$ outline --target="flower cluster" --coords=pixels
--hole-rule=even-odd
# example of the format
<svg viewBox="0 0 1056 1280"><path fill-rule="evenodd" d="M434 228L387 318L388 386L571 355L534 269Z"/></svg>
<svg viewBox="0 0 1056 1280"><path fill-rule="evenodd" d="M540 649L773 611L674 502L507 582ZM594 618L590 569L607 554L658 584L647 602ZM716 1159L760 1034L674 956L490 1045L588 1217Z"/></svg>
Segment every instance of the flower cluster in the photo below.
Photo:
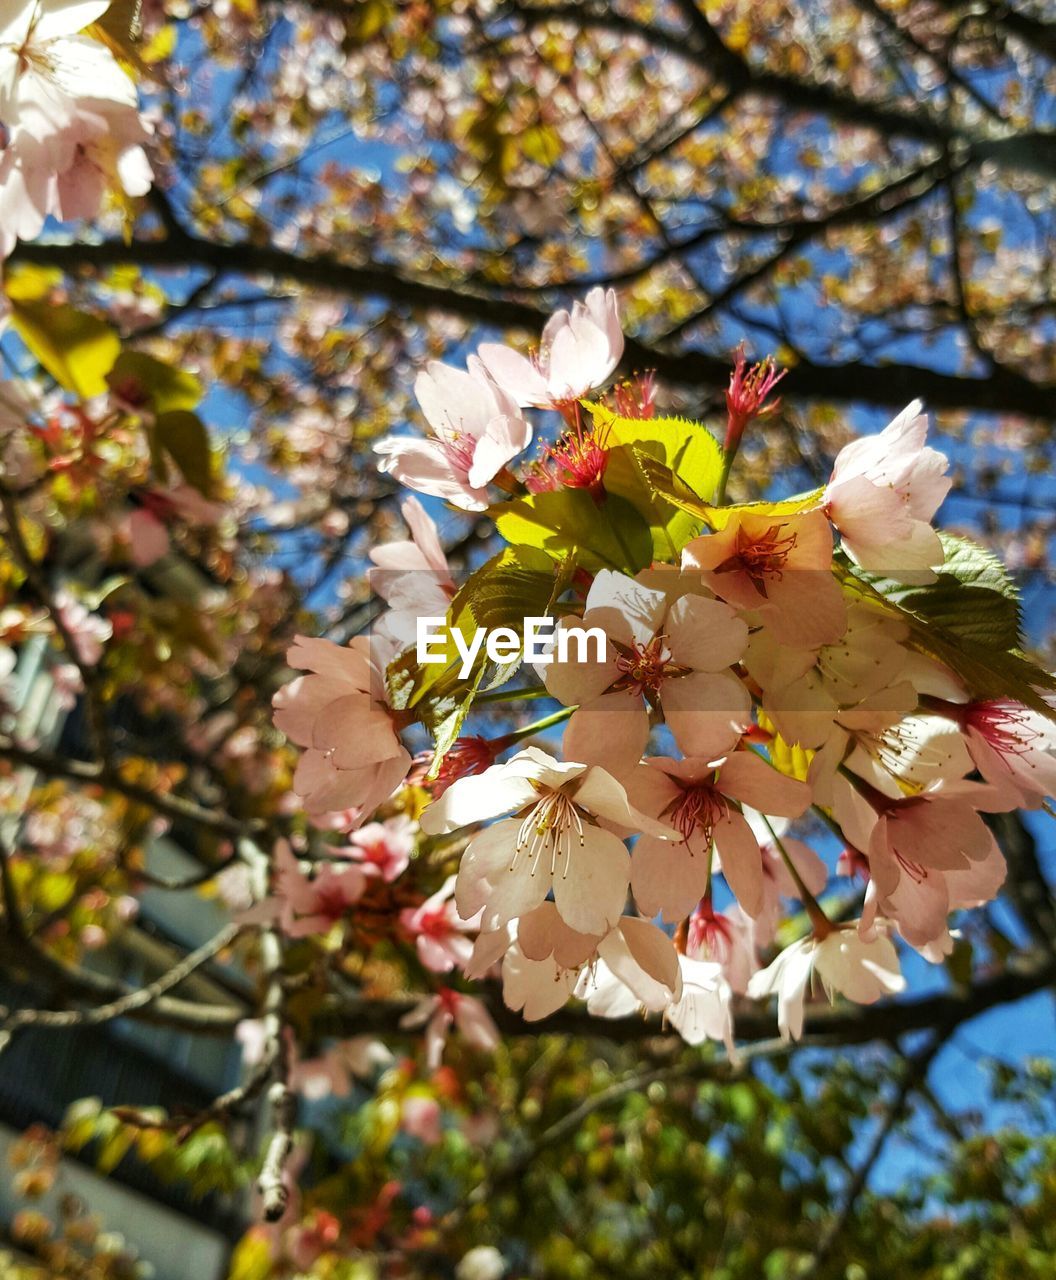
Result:
<svg viewBox="0 0 1056 1280"><path fill-rule="evenodd" d="M952 951L951 912L990 901L1003 884L1004 862L983 814L1039 805L1056 790L1056 730L1046 696L1056 683L1002 635L982 634L972 617L985 590L989 609L1017 630L1015 589L991 556L965 539L941 538L931 523L951 485L945 456L926 446L927 420L916 401L881 432L845 446L825 487L778 501L726 504L725 485L746 428L776 415L777 367L738 356L726 401L725 432L657 413L651 378L599 398L624 349L613 293L599 290L551 319L531 356L485 343L463 371L432 362L415 386L430 433L380 443L381 468L420 493L492 518L508 549L457 588L434 522L417 498L402 507L413 539L374 550L378 593L390 604L372 644L298 640L289 662L308 671L276 696L276 723L305 749L294 784L310 815L352 806L354 826L400 789L430 793L420 823L432 857L453 871L436 895L401 914L425 967L472 981L499 974L506 1004L535 1020L578 998L600 1017L659 1012L690 1042L715 1038L735 1053L737 1001L777 996L781 1033L801 1036L806 1000L817 988L862 1004L902 991L900 945L938 962ZM414 664L415 619L444 612L456 627L480 604L516 630L532 610L535 581L568 637L567 658L520 672L481 665L467 678ZM492 707L548 697L556 711L500 735L454 734L485 687ZM430 1026L430 1061L438 1061L441 1031L454 1022L472 1034L481 1015L445 986L410 1021ZM539 429L524 409L559 414L558 438L518 475L512 466ZM432 767L413 766L399 735L415 720L437 733ZM317 907L298 884L292 927L301 932Z"/></svg>
<svg viewBox="0 0 1056 1280"><path fill-rule="evenodd" d="M144 149L152 133L139 111L136 86L106 45L85 31L108 11L111 0L14 0L0 20L0 257L11 253L17 240L37 237L49 216L62 220L95 217L107 192L118 188L128 196L145 195L154 177Z"/></svg>

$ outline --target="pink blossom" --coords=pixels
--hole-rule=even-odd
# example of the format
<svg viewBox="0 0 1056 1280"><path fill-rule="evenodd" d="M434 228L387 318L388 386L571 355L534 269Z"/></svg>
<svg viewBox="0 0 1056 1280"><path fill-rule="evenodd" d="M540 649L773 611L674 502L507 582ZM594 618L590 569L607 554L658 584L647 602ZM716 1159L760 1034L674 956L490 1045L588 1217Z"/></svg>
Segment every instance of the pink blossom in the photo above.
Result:
<svg viewBox="0 0 1056 1280"><path fill-rule="evenodd" d="M984 778L1008 796L1009 807L1039 808L1046 797L1056 796L1056 726L1051 719L1021 704L1011 701L993 700L968 704L959 714L969 754Z"/></svg>
<svg viewBox="0 0 1056 1280"><path fill-rule="evenodd" d="M832 530L821 511L782 515L755 514L744 511L731 513L721 528L693 540L683 549L682 566L686 571L700 571L703 583L719 597L739 609L752 611L789 646L810 649L833 643L843 635L847 624L847 610L840 587L832 573Z"/></svg>
<svg viewBox="0 0 1056 1280"><path fill-rule="evenodd" d="M732 1009L733 992L721 965L681 955L679 961L682 980L681 996L669 1004L665 1011L665 1019L679 1034L686 1043L696 1046L707 1041L722 1042L725 1046L730 1060L736 1063L738 1056L734 1041L734 1027Z"/></svg>
<svg viewBox="0 0 1056 1280"><path fill-rule="evenodd" d="M763 708L785 740L815 750L837 735L843 744L852 730L883 730L917 707L918 695L913 685L910 654L904 643L908 631L904 624L867 605L855 602L848 605L846 633L835 643L816 648L792 646L781 630L765 627L753 632L744 655L744 666L761 687Z"/></svg>
<svg viewBox="0 0 1056 1280"><path fill-rule="evenodd" d="M490 825L472 839L463 855L456 883L456 901L461 918L468 920L483 912L481 927L493 931L540 906L552 888L558 912L570 928L586 934L605 935L620 918L627 893L630 860L623 841L599 823L606 822L660 836L672 835L671 829L639 812L629 803L623 786L602 768L558 761L532 746L479 775L460 779L424 811L421 821L425 833L438 835L511 812L520 815Z"/></svg>
<svg viewBox="0 0 1056 1280"><path fill-rule="evenodd" d="M91 612L64 588L60 588L55 595L55 602L59 616L73 639L78 661L85 666L95 666L101 661L103 654L103 642L112 635L112 626L107 620Z"/></svg>
<svg viewBox="0 0 1056 1280"><path fill-rule="evenodd" d="M579 977L579 969L562 968L553 955L541 960L532 960L524 956L517 942L513 942L503 954L501 971L504 1003L513 1011L520 1012L526 1021L540 1021L564 1006L571 997Z"/></svg>
<svg viewBox="0 0 1056 1280"><path fill-rule="evenodd" d="M79 668L72 663L57 663L50 670L53 695L59 708L68 712L76 705L77 699L84 689L83 682Z"/></svg>
<svg viewBox="0 0 1056 1280"><path fill-rule="evenodd" d="M663 757L651 757L628 780L629 793L642 811L671 823L682 836L682 841L658 840L647 834L638 839L632 858L631 887L640 910L647 918L659 913L671 923L688 916L707 890L711 874L713 842L726 880L746 914L757 917L766 905L766 879L760 844L739 806L745 803L763 812L791 818L800 816L811 803L810 787L780 773L753 751L738 751L718 762L692 758L678 761Z"/></svg>
<svg viewBox="0 0 1056 1280"><path fill-rule="evenodd" d="M429 1146L438 1144L442 1137L442 1115L440 1105L434 1098L417 1094L409 1094L403 1099L400 1118L400 1127L403 1132Z"/></svg>
<svg viewBox="0 0 1056 1280"><path fill-rule="evenodd" d="M758 1000L775 993L778 998L778 1022L782 1038L796 1040L802 1036L806 993L813 974L817 973L830 1000L837 991L856 1004L872 1004L883 996L900 993L906 985L900 971L897 953L889 938L880 932L870 938L862 938L854 924L835 927L822 938L811 935L783 949L768 968L754 975L749 985L749 995Z"/></svg>
<svg viewBox="0 0 1056 1280"><path fill-rule="evenodd" d="M384 702L382 674L371 660L369 640L358 636L346 648L325 640L297 637L286 658L292 667L309 671L280 689L273 700L275 726L305 749L294 776L293 787L311 815L355 806L359 822L371 815L405 778L412 759L399 740L392 714Z"/></svg>
<svg viewBox="0 0 1056 1280"><path fill-rule="evenodd" d="M603 385L616 368L623 353L624 342L615 292L598 287L589 292L584 302L575 302L571 311L559 310L546 323L539 348L528 358L500 344L483 344L479 349L480 359L498 385L522 407L562 408L577 401L590 391Z"/></svg>
<svg viewBox="0 0 1056 1280"><path fill-rule="evenodd" d="M374 447L381 460L379 468L413 490L445 499L468 511L483 510L488 506L487 485L530 443L532 430L515 402L492 380L478 360L470 356L467 373L433 360L417 378L414 391L432 433L423 439L407 436L389 437Z"/></svg>
<svg viewBox="0 0 1056 1280"><path fill-rule="evenodd" d="M861 931L867 938L875 932L878 916L894 923L904 940L931 961L936 963L952 951L953 941L948 925L950 913L956 910L981 906L995 898L1005 880L1007 868L1004 858L992 835L989 850L983 858L970 862L967 866L944 871L917 864L912 874L903 874L890 892L882 895L875 880L870 880L862 912Z"/></svg>
<svg viewBox="0 0 1056 1280"><path fill-rule="evenodd" d="M838 455L824 497L826 513L840 532L845 550L863 568L901 577L908 572L916 582L933 579L931 569L944 561L943 545L930 523L953 483L947 473L948 461L944 454L924 446L928 425L921 401L915 400L878 435L864 437L845 446Z"/></svg>
<svg viewBox="0 0 1056 1280"><path fill-rule="evenodd" d="M387 883L392 883L406 870L416 843L415 835L416 825L404 815L397 815L380 822L369 823L351 834L349 845L337 851L358 862L368 875L377 875Z"/></svg>
<svg viewBox="0 0 1056 1280"><path fill-rule="evenodd" d="M391 606L374 624L374 638L395 656L415 643L418 618L424 616L445 616L456 590L436 526L416 498L407 498L400 509L412 533L411 540L388 542L370 550L370 558L377 567L368 574L371 588Z"/></svg>
<svg viewBox="0 0 1056 1280"><path fill-rule="evenodd" d="M476 924L459 916L454 900L456 876L451 875L440 889L418 907L404 909L400 914L400 925L414 938L419 959L426 968L436 973L446 973L457 967L464 967L472 953L472 945L465 934L476 931Z"/></svg>
<svg viewBox="0 0 1056 1280"><path fill-rule="evenodd" d="M473 1048L483 1052L493 1052L500 1042L499 1032L485 1005L478 999L444 987L435 994L425 997L407 1014L400 1019L400 1026L406 1028L425 1027L426 1061L429 1069L435 1071L440 1065L448 1032L453 1024Z"/></svg>
<svg viewBox="0 0 1056 1280"><path fill-rule="evenodd" d="M729 669L743 654L749 630L728 605L697 595L683 595L670 604L667 594L614 571L598 572L586 599L583 617L563 618L560 625L569 643L567 661L554 661L543 669L548 691L564 703L578 707L566 729L562 751L570 759L602 762L617 775L634 766L646 748L650 727L649 707L660 707L682 751L712 759L733 747L750 719L751 701L747 690ZM605 651L599 662L596 642L583 633L597 626L606 636Z"/></svg>
<svg viewBox="0 0 1056 1280"><path fill-rule="evenodd" d="M735 901L722 912L716 912L709 897L704 896L689 919L686 942L686 955L692 958L717 964L733 993L744 994L751 976L758 968L757 948L758 922L749 917ZM764 848L763 853L765 867L766 853Z"/></svg>
<svg viewBox="0 0 1056 1280"><path fill-rule="evenodd" d="M440 797L453 783L461 778L482 773L493 765L499 753L491 740L478 736L460 737L445 754L437 775L433 780L428 780L426 765L431 764L433 752L426 752L421 760L423 776L419 784L430 791L434 799Z"/></svg>
<svg viewBox="0 0 1056 1280"><path fill-rule="evenodd" d="M95 216L107 188L119 186L129 195L143 195L153 177L142 146L151 135L137 108L136 87L105 45L80 32L104 14L110 0L15 0L14 10L0 20L0 117L6 126L7 140L0 157L0 256L10 254L16 240L36 237L49 214L62 218Z"/></svg>
<svg viewBox="0 0 1056 1280"><path fill-rule="evenodd" d="M276 844L274 858L275 862L274 893L256 905L238 914L236 918L246 923L265 923L277 920L286 936L297 938L326 933L349 914L349 909L363 895L368 879L358 867L323 864L311 879L302 870L285 840Z"/></svg>
<svg viewBox="0 0 1056 1280"><path fill-rule="evenodd" d="M664 982L643 994L638 984L630 984L604 960L600 960L583 973L575 993L586 1000L588 1011L597 1017L622 1018L652 1012L662 1013L665 1022L673 1026L687 1043L697 1045L708 1039L724 1042L731 1058L736 1061L736 1050L733 1038L732 991L719 965L677 954L669 944L665 964L671 966Z"/></svg>
<svg viewBox="0 0 1056 1280"><path fill-rule="evenodd" d="M524 476L525 487L532 493L548 492L563 488L588 490L597 504L606 496L603 481L609 458L609 450L602 445L595 430L584 430L578 422L574 428L562 434L554 444L543 444L539 457L530 464Z"/></svg>

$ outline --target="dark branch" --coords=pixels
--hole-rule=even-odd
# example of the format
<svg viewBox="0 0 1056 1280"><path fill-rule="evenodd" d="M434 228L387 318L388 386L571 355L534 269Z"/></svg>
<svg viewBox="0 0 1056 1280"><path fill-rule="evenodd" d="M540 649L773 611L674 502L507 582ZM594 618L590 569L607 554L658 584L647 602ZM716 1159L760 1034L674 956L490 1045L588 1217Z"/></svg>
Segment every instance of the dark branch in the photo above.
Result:
<svg viewBox="0 0 1056 1280"><path fill-rule="evenodd" d="M453 284L412 279L388 264L352 265L330 255L301 257L270 246L224 244L195 237L170 242L165 240L109 241L98 244L20 244L9 261L57 267L68 272L127 264L184 271L195 264L244 276L269 276L328 291L384 300L396 305L537 333L549 318L549 310L514 299L470 293ZM897 407L921 395L932 408L1019 414L1056 422L1056 397L1049 388L1037 385L1008 369L996 369L986 378L962 377L902 363L877 367L855 362L826 366L803 359L792 369L784 385L787 395L832 402L867 403ZM632 337L626 341L624 367L640 370L654 368L661 377L685 386L719 388L729 380L729 359L697 350L672 351L653 347Z"/></svg>

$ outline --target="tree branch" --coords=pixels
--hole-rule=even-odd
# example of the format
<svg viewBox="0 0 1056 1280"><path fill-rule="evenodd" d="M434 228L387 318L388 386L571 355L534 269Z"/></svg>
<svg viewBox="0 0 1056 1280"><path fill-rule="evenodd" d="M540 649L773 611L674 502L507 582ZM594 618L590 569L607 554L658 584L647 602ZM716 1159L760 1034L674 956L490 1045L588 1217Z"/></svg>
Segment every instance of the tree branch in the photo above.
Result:
<svg viewBox="0 0 1056 1280"><path fill-rule="evenodd" d="M797 111L815 113L840 123L873 129L885 137L903 138L962 152L971 163L991 160L1001 166L1051 177L1056 173L1056 132L1039 130L991 136L959 130L919 103L913 110L875 99L860 99L842 88L753 66L728 47L692 0L679 1L691 30L690 38L677 29L640 22L619 12L613 6L571 2L552 5L509 3L503 8L528 26L558 21L586 30L598 29L643 40L661 53L677 56L723 81L729 88L753 93Z"/></svg>
<svg viewBox="0 0 1056 1280"><path fill-rule="evenodd" d="M457 285L410 278L388 264L352 265L330 255L300 257L269 245L225 244L196 237L177 243L162 240L106 241L96 244L19 244L9 260L54 267L70 272L128 264L184 271L190 266L223 267L231 274L273 277L355 297L379 299L401 306L538 333L549 317L549 310L517 300L465 291ZM855 362L826 366L802 359L791 369L784 385L786 395L837 402L900 406L921 395L932 408L1016 413L1056 423L1056 395L1004 367L983 378L962 377L907 364L870 366ZM694 349L677 351L651 346L632 337L626 340L623 367L634 370L655 369L660 376L687 387L721 388L729 381L729 359Z"/></svg>
<svg viewBox="0 0 1056 1280"><path fill-rule="evenodd" d="M5 1050L15 1034L24 1028L63 1029L81 1026L94 1026L123 1017L147 1008L184 981L198 968L235 941L246 926L229 923L211 939L190 953L155 980L140 988L131 990L111 1001L87 1009L69 1010L46 1010L34 1008L20 1008L10 1013L0 1027L0 1054Z"/></svg>
<svg viewBox="0 0 1056 1280"><path fill-rule="evenodd" d="M21 745L0 734L0 757L31 768L49 777L61 778L87 785L94 785L120 794L174 821L189 823L218 835L235 836L261 833L267 830L267 823L260 819L240 819L169 793L161 792L126 779L115 765L89 762L58 756ZM211 869L205 879L214 873Z"/></svg>

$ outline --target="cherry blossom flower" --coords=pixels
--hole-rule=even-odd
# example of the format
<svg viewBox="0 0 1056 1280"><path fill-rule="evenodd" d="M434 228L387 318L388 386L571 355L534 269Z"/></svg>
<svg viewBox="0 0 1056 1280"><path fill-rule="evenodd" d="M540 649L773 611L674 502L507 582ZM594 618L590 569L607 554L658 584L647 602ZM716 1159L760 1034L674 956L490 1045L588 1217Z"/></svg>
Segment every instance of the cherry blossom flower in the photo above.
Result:
<svg viewBox="0 0 1056 1280"><path fill-rule="evenodd" d="M571 928L585 934L605 935L619 920L627 893L630 859L622 840L598 823L602 820L662 837L673 834L669 828L633 808L622 785L603 768L575 763L561 763L532 746L479 775L459 779L424 811L421 821L424 832L436 835L510 813L520 815L494 823L472 839L463 855L456 882L456 902L460 916L467 921L482 912L481 928L493 931L540 905L552 889L558 913Z"/></svg>
<svg viewBox="0 0 1056 1280"><path fill-rule="evenodd" d="M744 912L736 901L720 912L715 912L711 899L705 895L690 916L686 933L685 954L691 958L717 964L733 993L745 995L750 977L759 969L756 938L760 931L758 922ZM767 854L764 847L764 868Z"/></svg>
<svg viewBox="0 0 1056 1280"><path fill-rule="evenodd" d="M909 572L915 582L933 580L931 569L944 561L943 545L930 522L949 491L953 480L947 475L948 459L941 453L924 445L928 423L920 400L915 400L879 434L862 438L845 446L838 455L824 497L826 513L840 532L845 550L863 568L900 577Z"/></svg>
<svg viewBox="0 0 1056 1280"><path fill-rule="evenodd" d="M732 990L720 964L692 958L687 955L679 955L679 962L682 980L682 991L678 1000L672 1000L665 1010L665 1018L688 1044L696 1046L708 1040L724 1043L731 1061L736 1062L738 1057L734 1041L734 1027L732 1011Z"/></svg>
<svg viewBox="0 0 1056 1280"><path fill-rule="evenodd" d="M598 504L605 498L604 477L609 458L609 452L600 441L595 430L585 430L579 425L562 434L554 444L543 444L539 458L531 463L524 476L525 487L532 493L547 492L562 488L586 489Z"/></svg>
<svg viewBox="0 0 1056 1280"><path fill-rule="evenodd" d="M795 1041L802 1036L806 993L813 974L817 974L830 1001L837 992L857 1004L871 1004L883 997L901 992L905 987L895 947L887 936L879 932L871 938L863 938L853 924L833 928L823 939L812 934L783 949L768 967L752 977L748 993L752 998L761 999L773 994L778 996L778 1022L782 1038Z"/></svg>
<svg viewBox="0 0 1056 1280"><path fill-rule="evenodd" d="M863 906L860 930L866 938L875 932L878 916L891 921L906 942L935 964L953 950L953 938L948 927L951 911L983 905L996 897L1005 879L1007 871L1005 860L995 840L991 837L989 851L983 858L969 863L966 867L943 871L918 865L911 875L902 875L892 891L881 894L875 880L870 880Z"/></svg>
<svg viewBox="0 0 1056 1280"><path fill-rule="evenodd" d="M920 885L933 873L964 871L992 856L993 836L978 813L978 807L993 808L993 789L973 782L935 783L917 795L893 799L862 779L840 775L834 781L832 791L832 812L849 843L867 856L870 874L881 902L893 896L903 878Z"/></svg>
<svg viewBox="0 0 1056 1280"><path fill-rule="evenodd" d="M919 695L910 678L910 654L903 643L909 630L901 621L885 616L865 604L853 603L848 607L846 633L834 643L817 648L794 647L779 630L764 627L752 633L744 657L744 666L761 687L763 709L786 741L816 750L836 734L846 744L848 732L858 729L878 731L887 728L916 707Z"/></svg>
<svg viewBox="0 0 1056 1280"><path fill-rule="evenodd" d="M410 540L388 542L370 550L370 558L377 567L368 574L371 587L391 607L374 623L373 632L376 647L379 640L386 648L386 656L395 656L415 643L418 617L445 616L456 589L438 533L437 527L418 500L412 497L401 504L401 512L413 535Z"/></svg>
<svg viewBox="0 0 1056 1280"><path fill-rule="evenodd" d="M128 195L145 195L153 176L143 148L151 135L138 111L136 87L106 46L82 32L109 9L109 0L16 0L14 10L0 20L0 118L6 130L6 143L0 156L0 255L9 255L17 239L31 239L39 233L48 214L61 218L94 216L107 188L119 184Z"/></svg>
<svg viewBox="0 0 1056 1280"><path fill-rule="evenodd" d="M390 437L376 444L375 451L381 458L380 469L415 491L446 499L467 511L484 510L488 504L487 485L531 442L532 430L514 400L493 381L479 361L470 356L467 373L432 360L415 381L415 394L432 433L423 440L407 436Z"/></svg>
<svg viewBox="0 0 1056 1280"><path fill-rule="evenodd" d="M428 789L434 798L441 796L447 788L460 778L482 773L493 765L499 752L494 741L476 735L459 738L446 752L436 777L430 780L427 775L434 754L428 751L419 759L422 777L416 779L418 784Z"/></svg>
<svg viewBox="0 0 1056 1280"><path fill-rule="evenodd" d="M700 571L704 584L722 599L737 608L757 613L764 625L773 628L783 643L796 648L815 648L836 642L845 632L847 621L846 605L838 583L832 574L832 530L821 511L774 516L734 510L721 528L692 540L683 550L682 567L688 571Z"/></svg>
<svg viewBox="0 0 1056 1280"><path fill-rule="evenodd" d="M413 1093L405 1096L401 1105L400 1127L403 1132L429 1146L439 1143L443 1134L441 1107L437 1100L431 1097Z"/></svg>
<svg viewBox="0 0 1056 1280"><path fill-rule="evenodd" d="M518 943L514 941L503 954L501 971L504 1003L513 1011L520 1012L526 1021L540 1021L564 1006L574 993L581 970L561 967L554 956L535 961L524 956Z"/></svg>
<svg viewBox="0 0 1056 1280"><path fill-rule="evenodd" d="M751 696L729 668L740 659L747 640L747 627L726 604L698 595L683 595L669 606L668 594L611 570L598 572L586 598L583 617L563 618L559 627L569 635L568 658L542 668L547 690L566 705L578 706L565 731L563 749L567 758L603 762L617 775L636 764L647 745L650 724L648 705L662 707L666 722L683 752L714 759L734 746L751 717ZM597 645L587 637L581 650L575 633L600 627L607 639L603 661L598 661Z"/></svg>
<svg viewBox="0 0 1056 1280"><path fill-rule="evenodd" d="M658 840L645 833L637 842L632 859L631 886L640 911L649 918L659 912L670 923L687 917L707 891L712 868L711 853L714 842L723 874L744 911L751 916L760 915L766 902L766 879L759 841L737 803L745 803L763 812L791 818L800 816L811 803L810 787L780 773L754 751L737 751L720 762L691 758L678 761L663 757L651 757L627 780L628 792L642 812L670 821L682 836L682 841Z"/></svg>
<svg viewBox="0 0 1056 1280"><path fill-rule="evenodd" d="M112 626L109 621L90 611L64 587L55 592L55 603L59 616L73 640L78 662L89 667L97 665L103 657L103 643L112 636Z"/></svg>
<svg viewBox="0 0 1056 1280"><path fill-rule="evenodd" d="M400 814L380 822L369 823L352 832L349 838L349 845L337 850L340 854L357 861L368 875L378 875L385 883L392 883L406 870L416 843L415 836L416 824L405 815Z"/></svg>
<svg viewBox="0 0 1056 1280"><path fill-rule="evenodd" d="M235 915L242 923L269 923L276 920L286 936L296 938L324 934L349 914L349 908L359 900L367 886L367 878L360 868L351 865L341 866L323 864L311 879L302 871L287 842L281 839L275 846L274 893L252 907Z"/></svg>
<svg viewBox="0 0 1056 1280"><path fill-rule="evenodd" d="M959 713L968 752L984 779L1008 795L1009 807L1039 808L1046 797L1056 796L1056 726L1051 719L1021 704L1006 699L969 703Z"/></svg>
<svg viewBox="0 0 1056 1280"><path fill-rule="evenodd" d="M571 312L560 310L551 317L544 329L539 349L528 358L500 344L482 344L478 353L481 361L495 380L520 406L559 409L574 403L590 391L605 384L617 366L623 353L624 342L615 292L597 287L588 293L584 302L574 302Z"/></svg>
<svg viewBox="0 0 1056 1280"><path fill-rule="evenodd" d="M298 637L286 656L290 666L310 672L280 689L273 700L275 726L305 750L294 774L293 790L302 797L310 816L355 806L359 822L371 815L405 778L412 759L399 740L391 712L384 702L382 674L371 660L369 640L358 636L346 648L325 640Z"/></svg>
<svg viewBox="0 0 1056 1280"><path fill-rule="evenodd" d="M643 995L638 989L628 984L603 960L584 971L575 993L586 1000L588 1011L596 1017L623 1018L642 1013L662 1013L665 1021L673 1025L687 1043L698 1045L708 1039L724 1042L732 1060L736 1060L736 1050L733 1038L732 992L719 964L694 959L675 953L672 948L671 955L678 979Z"/></svg>
<svg viewBox="0 0 1056 1280"><path fill-rule="evenodd" d="M474 1048L482 1052L492 1052L500 1044L500 1034L484 1003L475 998L444 987L435 994L425 997L407 1014L400 1019L400 1026L408 1029L425 1026L426 1063L429 1069L435 1071L440 1065L448 1032L453 1025Z"/></svg>
<svg viewBox="0 0 1056 1280"><path fill-rule="evenodd" d="M400 914L400 925L414 938L419 959L426 968L438 973L450 972L455 966L463 968L472 953L472 944L465 935L478 929L474 921L461 919L454 902L455 876L450 876L439 890L417 907L404 909Z"/></svg>
<svg viewBox="0 0 1056 1280"><path fill-rule="evenodd" d="M552 960L565 971L580 969L577 995L597 1001L600 1007L618 1004L628 1012L637 1007L659 1012L680 995L681 981L677 953L669 936L652 923L633 916L623 916L616 927L602 937L579 936L562 923L551 903L544 904L518 923L518 946L527 960L541 962ZM600 974L611 975L612 984L598 980ZM622 1016L618 1013L603 1011L603 1016Z"/></svg>
<svg viewBox="0 0 1056 1280"><path fill-rule="evenodd" d="M843 766L892 799L900 799L910 792L926 789L934 784L959 782L973 770L973 761L957 725L943 716L924 713L907 715L896 723L878 731L858 730L849 737L851 747L844 756ZM818 786L824 766L816 766L818 756L811 766L811 778ZM979 798L986 795L988 800L995 798L989 791L978 791Z"/></svg>

